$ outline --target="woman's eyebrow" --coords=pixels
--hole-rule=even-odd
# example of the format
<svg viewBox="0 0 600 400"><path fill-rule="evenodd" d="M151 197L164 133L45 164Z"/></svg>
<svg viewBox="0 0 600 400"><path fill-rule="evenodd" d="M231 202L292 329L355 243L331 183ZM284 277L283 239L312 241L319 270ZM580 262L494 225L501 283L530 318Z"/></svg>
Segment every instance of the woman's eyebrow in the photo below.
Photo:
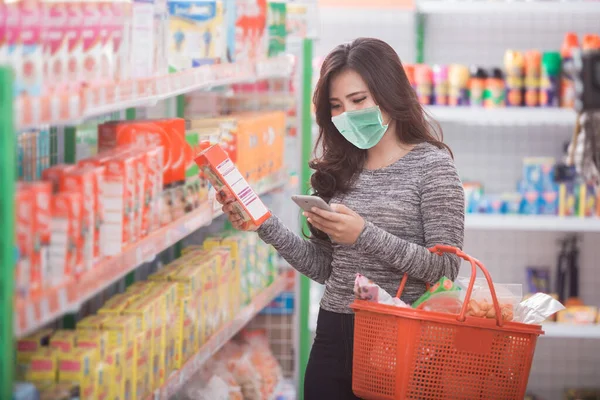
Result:
<svg viewBox="0 0 600 400"><path fill-rule="evenodd" d="M358 91L349 94L344 97L349 98L350 98L357 95L361 94L365 94L368 92L366 91ZM339 101L339 99L334 97L332 97L328 100L333 101Z"/></svg>

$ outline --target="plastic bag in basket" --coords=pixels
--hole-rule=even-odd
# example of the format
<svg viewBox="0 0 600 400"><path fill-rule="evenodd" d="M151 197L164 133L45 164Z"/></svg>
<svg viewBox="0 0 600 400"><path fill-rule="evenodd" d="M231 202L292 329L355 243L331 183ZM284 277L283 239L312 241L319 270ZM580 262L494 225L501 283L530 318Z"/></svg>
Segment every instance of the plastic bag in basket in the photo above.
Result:
<svg viewBox="0 0 600 400"><path fill-rule="evenodd" d="M360 274L357 274L355 279L354 292L357 299L363 300L401 307L409 307L401 300L393 297L378 285L366 277Z"/></svg>

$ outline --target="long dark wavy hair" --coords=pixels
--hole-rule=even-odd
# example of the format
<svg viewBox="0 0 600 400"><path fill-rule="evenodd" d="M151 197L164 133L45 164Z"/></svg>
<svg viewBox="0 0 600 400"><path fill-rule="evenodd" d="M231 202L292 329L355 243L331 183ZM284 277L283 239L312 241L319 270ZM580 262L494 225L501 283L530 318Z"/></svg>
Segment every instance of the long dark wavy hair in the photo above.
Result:
<svg viewBox="0 0 600 400"><path fill-rule="evenodd" d="M329 202L335 194L344 194L349 190L358 174L362 169L367 157L367 151L359 149L347 141L338 131L332 122L329 90L331 80L342 71L350 69L358 73L366 83L375 101L396 123L396 134L402 143L412 145L428 142L440 148L450 150L442 141L442 131L438 124L426 115L406 75L399 57L392 47L383 41L372 38L359 38L350 43L337 46L323 61L320 72L320 77L315 90L313 100L316 111L316 121L319 128L319 134L315 147L315 155L321 150L320 156L312 160L308 166L315 171L310 180L314 194ZM312 235L325 239L327 235L310 226Z"/></svg>

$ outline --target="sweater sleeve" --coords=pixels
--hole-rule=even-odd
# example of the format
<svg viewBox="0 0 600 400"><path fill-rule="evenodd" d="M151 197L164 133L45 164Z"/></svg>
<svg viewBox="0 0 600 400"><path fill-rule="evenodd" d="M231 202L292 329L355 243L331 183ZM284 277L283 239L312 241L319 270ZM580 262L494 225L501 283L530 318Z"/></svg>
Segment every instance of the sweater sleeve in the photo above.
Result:
<svg viewBox="0 0 600 400"><path fill-rule="evenodd" d="M306 240L291 231L282 223L280 219L274 215L261 225L257 232L262 240L268 244L272 245L285 260L294 268L311 279L323 285L331 274L332 262L332 245L330 241L313 238Z"/></svg>
<svg viewBox="0 0 600 400"><path fill-rule="evenodd" d="M464 237L464 191L455 166L449 154L439 151L425 161L420 187L421 205L421 212L425 246L421 246L399 238L367 221L364 229L354 246L361 251L374 255L384 262L414 278L430 283L434 283L444 276L454 280L458 274L460 266L460 260L456 255L446 254L440 256L429 252L428 248L440 244L462 248Z"/></svg>

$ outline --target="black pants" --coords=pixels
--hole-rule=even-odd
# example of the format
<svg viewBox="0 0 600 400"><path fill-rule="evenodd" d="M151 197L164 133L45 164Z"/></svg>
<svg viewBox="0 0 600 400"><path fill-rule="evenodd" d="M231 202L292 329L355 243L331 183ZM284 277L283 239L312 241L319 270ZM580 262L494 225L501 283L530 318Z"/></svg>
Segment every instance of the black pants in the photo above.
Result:
<svg viewBox="0 0 600 400"><path fill-rule="evenodd" d="M340 314L320 309L317 322L316 335L307 366L304 385L305 400L352 400L359 399L352 393L352 365L354 322L354 314Z"/></svg>

